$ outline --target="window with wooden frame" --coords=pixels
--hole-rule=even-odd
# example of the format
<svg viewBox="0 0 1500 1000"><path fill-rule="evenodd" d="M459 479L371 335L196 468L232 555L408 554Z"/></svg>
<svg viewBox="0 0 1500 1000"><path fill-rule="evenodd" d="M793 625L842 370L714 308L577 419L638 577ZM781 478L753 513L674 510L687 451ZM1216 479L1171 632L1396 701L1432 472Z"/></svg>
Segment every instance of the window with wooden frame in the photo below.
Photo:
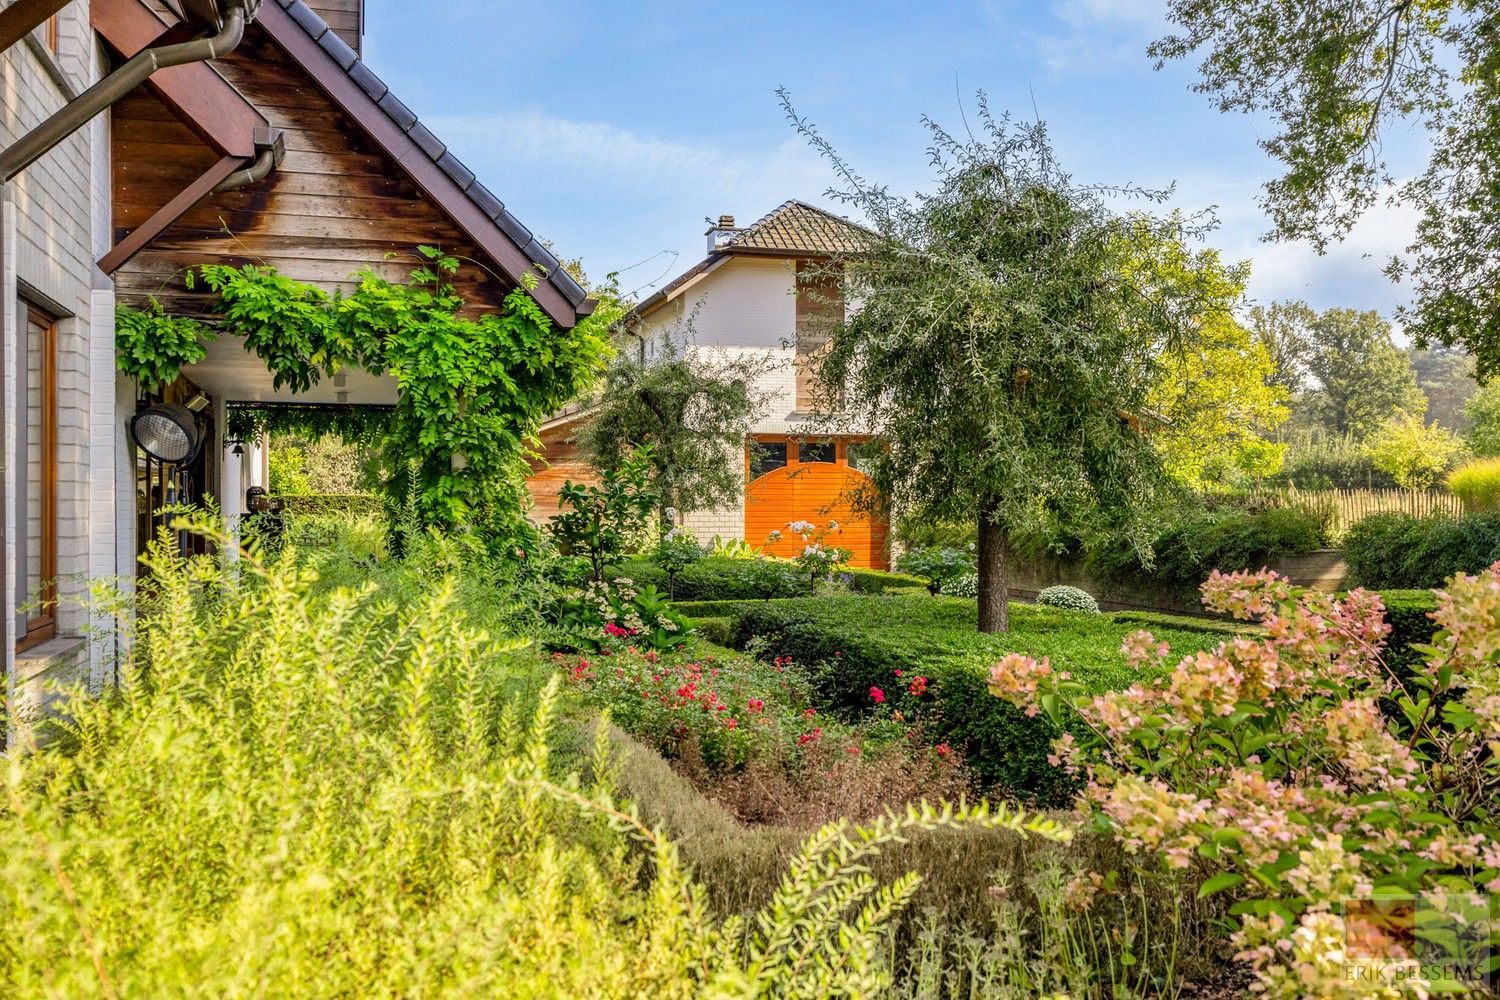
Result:
<svg viewBox="0 0 1500 1000"><path fill-rule="evenodd" d="M18 468L24 479L18 490L19 520L24 527L18 561L18 600L23 604L17 615L18 651L29 648L56 636L57 520L57 323L50 315L22 303L27 322L23 356L19 368L25 373L18 410L26 416L17 429Z"/></svg>
<svg viewBox="0 0 1500 1000"><path fill-rule="evenodd" d="M822 388L818 383L819 369L826 355L830 333L845 319L841 277L838 271L827 263L799 260L796 266L795 344L795 411L805 413L827 408L830 401L820 398ZM843 408L834 400L833 409Z"/></svg>

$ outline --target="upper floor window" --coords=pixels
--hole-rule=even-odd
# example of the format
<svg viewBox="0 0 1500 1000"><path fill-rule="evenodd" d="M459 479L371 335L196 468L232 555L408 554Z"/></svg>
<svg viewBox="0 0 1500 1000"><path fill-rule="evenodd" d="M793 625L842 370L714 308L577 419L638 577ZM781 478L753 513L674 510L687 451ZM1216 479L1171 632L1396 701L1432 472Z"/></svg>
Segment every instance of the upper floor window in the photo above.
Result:
<svg viewBox="0 0 1500 1000"><path fill-rule="evenodd" d="M825 354L831 331L844 321L844 307L840 275L830 270L827 264L815 261L798 261L795 330L795 409L800 412L811 412L827 405L819 399L818 372Z"/></svg>

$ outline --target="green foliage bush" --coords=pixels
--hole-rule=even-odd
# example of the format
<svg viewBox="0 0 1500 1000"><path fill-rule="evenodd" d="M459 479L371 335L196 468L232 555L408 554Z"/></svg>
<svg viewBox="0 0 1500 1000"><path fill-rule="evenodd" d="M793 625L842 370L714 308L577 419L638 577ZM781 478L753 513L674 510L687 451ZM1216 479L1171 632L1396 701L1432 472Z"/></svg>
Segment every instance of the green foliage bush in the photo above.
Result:
<svg viewBox="0 0 1500 1000"><path fill-rule="evenodd" d="M1355 489L1381 489L1398 488L1391 473L1378 468L1373 456L1353 437L1320 436L1293 442L1287 450L1282 469L1269 480L1273 485L1294 487L1304 490Z"/></svg>
<svg viewBox="0 0 1500 1000"><path fill-rule="evenodd" d="M699 637L710 643L720 646L728 646L732 640L734 623L733 618L726 616L709 617L689 619L689 623Z"/></svg>
<svg viewBox="0 0 1500 1000"><path fill-rule="evenodd" d="M357 516L384 514L385 508L384 499L373 494L314 494L282 496L283 510L288 516L309 515Z"/></svg>
<svg viewBox="0 0 1500 1000"><path fill-rule="evenodd" d="M1365 518L1351 526L1342 545L1349 571L1348 585L1377 589L1415 589L1439 587L1456 572L1475 573L1500 560L1500 513L1475 513L1457 519L1442 514L1420 518L1394 511Z"/></svg>
<svg viewBox="0 0 1500 1000"><path fill-rule="evenodd" d="M848 568L836 574L837 578L844 581L850 590L858 593L879 595L889 593L895 590L925 586L925 581L919 577L905 573L894 573L868 569Z"/></svg>
<svg viewBox="0 0 1500 1000"><path fill-rule="evenodd" d="M1468 463L1453 471L1449 476L1446 483L1449 490L1461 499L1468 510L1475 511L1500 509L1500 458L1483 458Z"/></svg>
<svg viewBox="0 0 1500 1000"><path fill-rule="evenodd" d="M1197 589L1213 570L1230 571L1260 568L1279 556L1302 554L1319 549L1329 542L1330 521L1328 513L1299 505L1277 504L1249 509L1237 506L1189 509L1165 517L1152 547L1151 561L1144 561L1139 550L1126 539L1112 537L1089 548L1086 564L1104 578L1121 582L1138 581L1196 601Z"/></svg>
<svg viewBox="0 0 1500 1000"><path fill-rule="evenodd" d="M1414 650L1412 646L1430 644L1438 628L1431 615L1439 606L1434 590L1386 590L1379 592L1386 609L1386 621L1392 627L1387 641L1385 661L1397 671L1410 669L1422 661L1422 655Z"/></svg>
<svg viewBox="0 0 1500 1000"><path fill-rule="evenodd" d="M63 739L8 758L0 826L0 995L19 997L257 996L292 997L651 996L661 998L888 994L894 982L892 923L919 886L912 874L882 884L866 875L882 848L923 832L981 828L1067 839L1057 825L1001 807L917 808L863 827L834 822L806 842L763 910L725 923L710 914L672 844L617 798L609 734L598 731L586 778L559 765L551 736L559 686L542 686L523 642L485 633L463 610L495 623L524 594L509 594L468 573L463 554L452 543L422 553L421 562L368 567L331 553L314 570L289 551L269 566L252 557L226 572L212 558L185 562L157 547L120 691L104 699L72 698Z"/></svg>
<svg viewBox="0 0 1500 1000"><path fill-rule="evenodd" d="M764 557L749 559L709 556L686 566L676 577L673 590L679 602L762 600L810 596L811 581L792 562ZM844 582L851 591L864 594L881 594L898 588L923 587L926 581L913 577L867 569L848 569L835 574L835 580ZM647 557L633 557L617 562L609 568L608 575L613 578L626 577L639 585L649 584L666 591L667 573Z"/></svg>
<svg viewBox="0 0 1500 1000"><path fill-rule="evenodd" d="M1139 625L1116 623L1111 616L1085 616L1056 609L1014 604L1011 611L1011 632L1000 634L977 633L977 610L973 601L941 597L844 597L745 603L735 606L734 646L746 649L759 636L765 656L790 655L800 668L810 672L821 703L854 717L870 709L869 689L874 685L894 694L896 708L921 713L930 737L958 746L981 783L1042 802L1061 803L1072 792L1072 783L1046 760L1056 730L1047 721L1031 718L987 694L987 667L1006 652L1021 651L1050 656L1053 664L1099 691L1126 686L1140 678L1126 668L1118 653L1123 637ZM1155 633L1185 651L1213 647L1223 636L1163 617ZM908 699L902 680L924 674L932 682L922 700Z"/></svg>
<svg viewBox="0 0 1500 1000"><path fill-rule="evenodd" d="M1079 588L1063 585L1046 587L1038 594L1037 603L1040 605L1096 614L1100 611L1098 603L1093 596Z"/></svg>
<svg viewBox="0 0 1500 1000"><path fill-rule="evenodd" d="M967 547L926 546L912 548L902 553L897 562L898 568L903 572L926 580L929 592L934 595L941 593L953 593L952 585L959 578L976 575L974 551Z"/></svg>

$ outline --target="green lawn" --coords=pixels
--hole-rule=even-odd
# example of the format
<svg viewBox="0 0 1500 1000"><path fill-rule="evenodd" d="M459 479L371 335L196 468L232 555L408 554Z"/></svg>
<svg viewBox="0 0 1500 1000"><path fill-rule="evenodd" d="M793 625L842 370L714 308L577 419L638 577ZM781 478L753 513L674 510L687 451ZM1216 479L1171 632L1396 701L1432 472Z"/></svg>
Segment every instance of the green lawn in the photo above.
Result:
<svg viewBox="0 0 1500 1000"><path fill-rule="evenodd" d="M678 605L690 617L721 620L719 628L736 648L756 648L765 656L789 656L809 676L823 705L854 719L874 709L871 687L922 725L929 738L958 745L982 784L1022 796L1058 802L1069 793L1069 781L1046 761L1056 730L1041 718L1030 718L987 693L988 667L1009 651L1049 657L1054 669L1065 670L1091 689L1103 691L1145 679L1126 664L1119 651L1125 635L1144 628L1171 645L1176 657L1216 646L1241 628L1231 623L1131 613L1093 614L1029 605L1012 605L1010 632L992 635L977 632L977 603L971 599L916 596L850 596L757 602L710 602ZM908 690L915 677L927 677L926 691L918 698Z"/></svg>

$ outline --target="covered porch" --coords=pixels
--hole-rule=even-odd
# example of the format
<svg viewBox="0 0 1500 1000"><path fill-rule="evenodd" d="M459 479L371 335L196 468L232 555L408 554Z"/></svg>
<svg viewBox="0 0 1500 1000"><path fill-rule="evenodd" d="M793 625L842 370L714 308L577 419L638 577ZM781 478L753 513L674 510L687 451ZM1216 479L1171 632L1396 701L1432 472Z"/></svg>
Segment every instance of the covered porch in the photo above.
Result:
<svg viewBox="0 0 1500 1000"><path fill-rule="evenodd" d="M137 398L137 414L158 406L179 407L188 413L201 442L189 460L180 462L161 461L137 440L134 460L138 523L137 540L141 550L171 521L170 509L178 505L217 504L229 534L237 538L241 520L249 511L249 493L270 490L270 441L267 433L246 434L235 426L262 422L235 418L249 411L293 411L309 420L338 422L344 414L355 420L358 411L389 411L397 404L397 381L390 375L373 375L361 369L344 369L325 377L305 393L276 388L267 365L237 337L225 336L206 344L207 354L201 362L183 367L181 377L158 393ZM188 552L200 543L183 537L178 542Z"/></svg>

